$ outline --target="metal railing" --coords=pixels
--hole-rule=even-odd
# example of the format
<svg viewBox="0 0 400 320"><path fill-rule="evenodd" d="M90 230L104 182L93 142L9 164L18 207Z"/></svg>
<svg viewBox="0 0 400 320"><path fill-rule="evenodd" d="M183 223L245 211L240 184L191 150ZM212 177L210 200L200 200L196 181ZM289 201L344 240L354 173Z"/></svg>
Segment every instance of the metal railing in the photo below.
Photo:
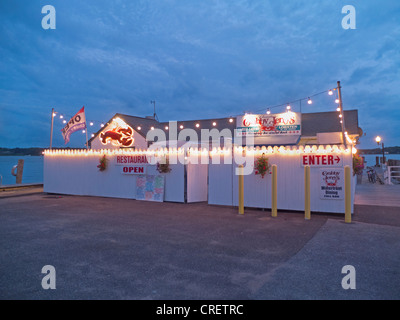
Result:
<svg viewBox="0 0 400 320"><path fill-rule="evenodd" d="M400 184L400 166L388 166L386 171L385 172L385 181L387 181L387 184L391 185L396 184ZM395 181L395 183L392 182Z"/></svg>

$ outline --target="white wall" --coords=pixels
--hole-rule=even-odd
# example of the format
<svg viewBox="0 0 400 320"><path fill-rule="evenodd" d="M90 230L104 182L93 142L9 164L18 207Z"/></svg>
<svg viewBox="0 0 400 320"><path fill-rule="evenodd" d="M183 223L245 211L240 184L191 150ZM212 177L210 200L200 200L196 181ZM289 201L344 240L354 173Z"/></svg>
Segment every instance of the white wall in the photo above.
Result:
<svg viewBox="0 0 400 320"><path fill-rule="evenodd" d="M45 155L44 160L44 192L53 193L77 195L85 195L134 199L136 199L136 175L126 175L121 173L121 166L115 165L115 159L116 155L106 155L109 160L107 170L100 172L97 167L100 157L99 155L76 155L72 156L64 155ZM165 182L164 201L184 202L184 164L177 164L171 165L172 172L165 174ZM147 165L147 174L158 174L155 165Z"/></svg>
<svg viewBox="0 0 400 320"><path fill-rule="evenodd" d="M208 190L207 186L208 166L207 164L193 164L189 163L186 168L187 168L187 202L189 203L194 202L198 202L207 201L207 194Z"/></svg>
<svg viewBox="0 0 400 320"><path fill-rule="evenodd" d="M300 154L291 155L275 153L266 155L271 165L276 163L277 167L278 182L277 191L278 209L304 211L304 167L300 165ZM238 206L238 177L235 173L236 165L226 164L210 164L209 169L209 204ZM271 208L271 174L266 174L262 179L260 175L252 174L244 176L244 203L245 207L263 208ZM320 167L310 167L311 193L311 211L318 212L344 213L344 199L326 200L320 198ZM343 166L336 167L344 170L345 165L352 167L352 158L351 154L343 155L344 159ZM354 205L355 179L352 179L352 213Z"/></svg>
<svg viewBox="0 0 400 320"><path fill-rule="evenodd" d="M86 195L136 199L136 175L125 175L121 173L121 166L115 165L116 155L107 155L109 163L106 171L100 172L97 167L101 156L92 154L72 155L56 154L45 154L44 161L44 192L77 195ZM238 206L238 177L235 173L236 164L224 164L222 155L220 164L216 164L215 158L221 156L213 154L210 165L200 164L187 164L187 202L208 201L208 204ZM265 155L269 158L270 164L276 164L278 177L278 209L304 211L304 167L300 164L301 154L286 154L277 152ZM266 174L264 178L253 173L244 177L244 203L245 207L266 208L271 208L271 174ZM344 199L326 200L320 198L320 168L311 166L311 211L318 212L327 212L344 213ZM165 182L164 201L185 202L185 165L179 163L171 165L171 173L164 174ZM336 167L342 169L347 165L352 166L352 154L342 154L343 166ZM147 174L158 174L155 165L147 165ZM355 179L352 178L352 208L354 207ZM207 170L208 172L208 191L207 188Z"/></svg>

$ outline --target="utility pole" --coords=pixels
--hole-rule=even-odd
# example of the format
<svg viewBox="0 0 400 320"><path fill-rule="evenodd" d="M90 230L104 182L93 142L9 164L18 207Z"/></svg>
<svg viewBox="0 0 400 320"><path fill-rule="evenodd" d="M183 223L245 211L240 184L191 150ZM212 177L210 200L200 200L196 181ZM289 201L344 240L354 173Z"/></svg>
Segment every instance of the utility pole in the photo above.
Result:
<svg viewBox="0 0 400 320"><path fill-rule="evenodd" d="M345 148L347 148L347 140L345 136L345 123L343 107L342 98L340 81L337 81L337 86L338 94L339 104L341 119L342 137Z"/></svg>
<svg viewBox="0 0 400 320"><path fill-rule="evenodd" d="M52 145L53 133L54 115L54 108L52 108L51 115L51 126L50 141L50 149L52 149Z"/></svg>
<svg viewBox="0 0 400 320"><path fill-rule="evenodd" d="M153 115L154 119L158 121L158 118L156 114L156 110L155 106L156 102L157 101L153 100L149 102L154 105L154 111Z"/></svg>

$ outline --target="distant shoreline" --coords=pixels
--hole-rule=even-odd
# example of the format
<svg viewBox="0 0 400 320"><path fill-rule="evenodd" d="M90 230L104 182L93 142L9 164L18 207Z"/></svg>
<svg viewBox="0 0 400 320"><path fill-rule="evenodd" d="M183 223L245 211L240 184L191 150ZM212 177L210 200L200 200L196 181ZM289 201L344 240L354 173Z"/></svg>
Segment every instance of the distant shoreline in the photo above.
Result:
<svg viewBox="0 0 400 320"><path fill-rule="evenodd" d="M0 148L0 156L41 156L44 150L46 150L49 148L40 148L35 147L31 148ZM382 154L382 148L375 148L373 149L358 149L358 153L362 155L373 154ZM385 154L400 154L400 146L394 147L385 147ZM68 148L54 148L57 149L63 149L67 150L72 149L74 150L79 149L86 149L84 148L72 148L66 147Z"/></svg>

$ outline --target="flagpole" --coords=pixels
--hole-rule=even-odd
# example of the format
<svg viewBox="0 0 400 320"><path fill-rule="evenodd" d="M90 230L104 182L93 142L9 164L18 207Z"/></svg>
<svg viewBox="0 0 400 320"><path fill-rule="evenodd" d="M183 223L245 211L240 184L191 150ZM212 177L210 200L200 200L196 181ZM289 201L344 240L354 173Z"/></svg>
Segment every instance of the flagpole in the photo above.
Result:
<svg viewBox="0 0 400 320"><path fill-rule="evenodd" d="M86 141L87 151L89 149L88 146L88 137L87 128L87 124L85 129L86 135Z"/></svg>
<svg viewBox="0 0 400 320"><path fill-rule="evenodd" d="M54 115L54 108L52 108L51 115L51 126L50 141L50 149L52 149L52 145L53 133Z"/></svg>
<svg viewBox="0 0 400 320"><path fill-rule="evenodd" d="M86 140L86 144L87 150L89 149L88 146L88 135L87 130L88 132L87 126L86 115L84 110L85 120L85 126ZM82 108L84 109L85 107L83 106Z"/></svg>

